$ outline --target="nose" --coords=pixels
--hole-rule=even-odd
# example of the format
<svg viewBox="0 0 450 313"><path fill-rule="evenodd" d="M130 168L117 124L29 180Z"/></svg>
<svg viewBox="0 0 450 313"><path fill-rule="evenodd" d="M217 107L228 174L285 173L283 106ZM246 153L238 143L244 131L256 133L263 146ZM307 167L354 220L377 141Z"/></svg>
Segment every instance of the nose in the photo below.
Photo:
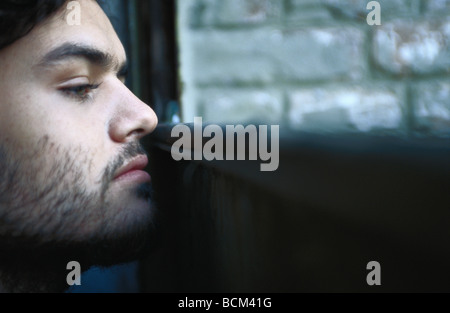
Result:
<svg viewBox="0 0 450 313"><path fill-rule="evenodd" d="M158 123L158 119L154 111L146 104L138 98L125 86L122 84L115 87L115 92L118 100L114 114L109 125L109 135L114 142L130 142L138 140L152 132L156 127Z"/></svg>

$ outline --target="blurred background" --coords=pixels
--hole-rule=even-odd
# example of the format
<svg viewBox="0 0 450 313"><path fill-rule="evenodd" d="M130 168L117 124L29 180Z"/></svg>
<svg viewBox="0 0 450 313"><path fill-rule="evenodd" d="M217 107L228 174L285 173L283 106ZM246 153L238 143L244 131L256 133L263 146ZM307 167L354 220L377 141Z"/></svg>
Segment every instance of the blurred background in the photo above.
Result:
<svg viewBox="0 0 450 313"><path fill-rule="evenodd" d="M402 135L417 135L448 136L450 128L450 2L446 0L379 0L381 25L368 25L367 18L372 9L367 9L368 0L170 0L159 3L152 0L110 0L103 4L126 48L133 67L128 82L132 90L154 107L163 122L193 122L194 116L202 116L205 122L236 124L254 122L278 124L285 128L318 132L369 132Z"/></svg>
<svg viewBox="0 0 450 313"><path fill-rule="evenodd" d="M184 121L191 121L195 115L212 122L243 123L256 120L300 130L325 131L348 131L394 133L400 135L437 135L448 136L450 128L450 0L379 0L381 25L369 26L366 20L369 13L367 0L179 0L177 13L182 107Z"/></svg>
<svg viewBox="0 0 450 313"><path fill-rule="evenodd" d="M110 269L94 269L85 274L84 292L300 292L449 291L450 196L450 0L379 0L381 25L368 25L367 0L109 0L102 3L126 49L130 62L129 88L155 109L160 121L158 129L146 143L151 155L151 171L160 215L161 231L153 254L146 260ZM197 115L206 123L280 125L280 169L273 173L260 173L258 162L174 162L170 155L172 125L192 122ZM377 260L382 266L382 285L375 289L366 285L367 264Z"/></svg>

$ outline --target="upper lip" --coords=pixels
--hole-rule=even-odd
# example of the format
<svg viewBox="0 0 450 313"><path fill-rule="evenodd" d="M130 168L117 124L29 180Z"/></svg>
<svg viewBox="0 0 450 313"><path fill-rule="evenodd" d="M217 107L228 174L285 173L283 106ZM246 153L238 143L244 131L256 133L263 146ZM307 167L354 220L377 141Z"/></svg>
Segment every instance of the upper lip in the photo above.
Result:
<svg viewBox="0 0 450 313"><path fill-rule="evenodd" d="M136 170L142 170L146 167L148 163L148 159L146 155L139 155L128 163L126 164L117 171L114 177L114 179L115 179L127 173L128 172Z"/></svg>

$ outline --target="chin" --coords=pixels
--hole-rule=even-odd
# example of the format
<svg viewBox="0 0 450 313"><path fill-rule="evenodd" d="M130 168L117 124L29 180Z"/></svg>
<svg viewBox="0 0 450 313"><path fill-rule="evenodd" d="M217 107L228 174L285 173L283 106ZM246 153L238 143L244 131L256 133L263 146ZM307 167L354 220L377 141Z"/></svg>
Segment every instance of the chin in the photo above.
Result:
<svg viewBox="0 0 450 313"><path fill-rule="evenodd" d="M112 219L124 226L130 226L129 223L136 223L140 224L143 223L147 224L151 222L153 214L153 208L151 198L151 188L150 184L146 183L135 186L126 188L118 186L120 188L111 188L107 196L106 207L106 215Z"/></svg>
<svg viewBox="0 0 450 313"><path fill-rule="evenodd" d="M121 189L118 193L111 189L113 195L108 200L109 205L104 208L104 212L102 225L96 225L96 230L92 228L90 239L88 244L89 260L94 265L107 266L136 260L146 256L152 249L155 232L154 209L149 196L144 196L146 193L141 189L149 190L147 186L139 186L129 189Z"/></svg>

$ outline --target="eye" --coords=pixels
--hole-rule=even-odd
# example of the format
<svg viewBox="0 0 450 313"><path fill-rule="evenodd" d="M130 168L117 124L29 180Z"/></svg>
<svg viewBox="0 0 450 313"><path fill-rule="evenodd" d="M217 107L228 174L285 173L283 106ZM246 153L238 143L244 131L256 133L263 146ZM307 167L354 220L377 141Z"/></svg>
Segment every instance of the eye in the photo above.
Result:
<svg viewBox="0 0 450 313"><path fill-rule="evenodd" d="M84 84L82 85L69 87L65 87L60 89L65 95L69 97L83 102L88 100L92 98L92 94L95 89L98 89L101 84Z"/></svg>

